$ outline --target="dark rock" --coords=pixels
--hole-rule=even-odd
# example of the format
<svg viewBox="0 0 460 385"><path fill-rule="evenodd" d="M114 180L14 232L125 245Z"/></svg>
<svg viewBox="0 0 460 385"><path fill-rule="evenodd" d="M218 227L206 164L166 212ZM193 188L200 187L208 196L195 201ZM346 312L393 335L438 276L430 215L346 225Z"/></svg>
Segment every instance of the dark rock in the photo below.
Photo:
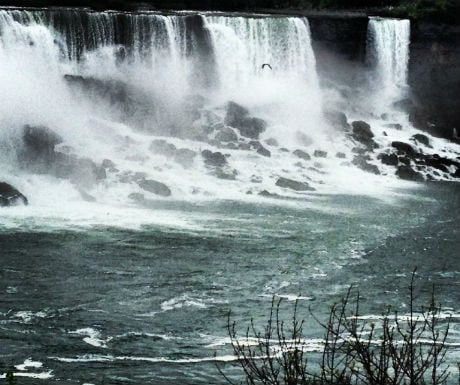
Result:
<svg viewBox="0 0 460 385"><path fill-rule="evenodd" d="M309 186L309 184L305 182L301 182L293 180L288 178L281 177L277 180L276 185L280 187L285 188L291 189L295 191L314 191L315 189Z"/></svg>
<svg viewBox="0 0 460 385"><path fill-rule="evenodd" d="M245 108L233 102L229 102L227 105L227 111L226 116L224 120L225 124L235 128L239 130L240 134L245 137L254 139L258 139L260 134L265 131L267 124L263 119L249 116L249 111Z"/></svg>
<svg viewBox="0 0 460 385"><path fill-rule="evenodd" d="M378 175L380 174L378 167L372 164L368 163L368 158L363 156L355 156L352 161L352 165L353 164L362 170L371 173Z"/></svg>
<svg viewBox="0 0 460 385"><path fill-rule="evenodd" d="M327 152L325 151L319 150L315 150L313 155L315 156L313 157L322 158L326 158L327 156Z"/></svg>
<svg viewBox="0 0 460 385"><path fill-rule="evenodd" d="M150 151L156 154L164 155L165 156L170 157L174 156L174 154L176 150L176 146L173 144L169 143L165 140L161 139L157 139L153 140L149 148Z"/></svg>
<svg viewBox="0 0 460 385"><path fill-rule="evenodd" d="M140 193L132 193L128 195L128 198L133 200L139 202L145 201L145 197L144 194Z"/></svg>
<svg viewBox="0 0 460 385"><path fill-rule="evenodd" d="M220 130L219 130L215 136L215 139L220 142L235 142L238 140L238 136L232 128L223 126Z"/></svg>
<svg viewBox="0 0 460 385"><path fill-rule="evenodd" d="M268 197L274 197L278 195L271 193L266 190L263 190L258 193L259 196Z"/></svg>
<svg viewBox="0 0 460 385"><path fill-rule="evenodd" d="M35 126L25 125L23 131L23 143L24 147L19 156L21 163L37 172L46 173L49 167L56 159L55 146L63 142L62 137L50 129L44 126Z"/></svg>
<svg viewBox="0 0 460 385"><path fill-rule="evenodd" d="M177 149L174 155L174 160L185 168L190 168L193 164L194 159L197 154L195 151L189 149L183 148L179 149Z"/></svg>
<svg viewBox="0 0 460 385"><path fill-rule="evenodd" d="M425 157L424 162L426 165L437 169L443 172L449 172L448 166L445 161L447 160L442 158L436 157L431 157L433 156L429 157Z"/></svg>
<svg viewBox="0 0 460 385"><path fill-rule="evenodd" d="M102 162L101 166L105 169L114 169L115 167L115 166L114 162L109 159L104 159Z"/></svg>
<svg viewBox="0 0 460 385"><path fill-rule="evenodd" d="M138 185L144 190L160 196L167 197L171 195L171 191L168 186L167 186L163 183L153 180L145 179L138 181Z"/></svg>
<svg viewBox="0 0 460 385"><path fill-rule="evenodd" d="M278 144L277 140L273 138L270 138L266 140L265 143L270 146L277 147L278 147L279 144Z"/></svg>
<svg viewBox="0 0 460 385"><path fill-rule="evenodd" d="M411 159L406 156L399 156L398 158L398 162L408 166L411 164Z"/></svg>
<svg viewBox="0 0 460 385"><path fill-rule="evenodd" d="M369 124L363 121L354 121L351 123L352 127L353 137L357 140L361 142L367 142L372 139L374 135Z"/></svg>
<svg viewBox="0 0 460 385"><path fill-rule="evenodd" d="M213 152L209 150L203 150L201 154L204 159L206 165L216 167L222 167L226 165L227 163L226 157L220 152Z"/></svg>
<svg viewBox="0 0 460 385"><path fill-rule="evenodd" d="M414 170L409 166L407 165L402 165L404 166L399 166L396 172L396 175L401 179L412 181L416 181L419 182L424 181L423 175L420 173Z"/></svg>
<svg viewBox="0 0 460 385"><path fill-rule="evenodd" d="M429 139L426 135L422 134L416 134L412 136L411 139L424 145L428 147L430 147Z"/></svg>
<svg viewBox="0 0 460 385"><path fill-rule="evenodd" d="M235 180L238 173L235 169L231 170L219 168L217 168L213 173L216 177L220 179L231 180Z"/></svg>
<svg viewBox="0 0 460 385"><path fill-rule="evenodd" d="M293 154L302 159L307 161L311 159L310 155L304 151L299 149L298 149L294 151Z"/></svg>
<svg viewBox="0 0 460 385"><path fill-rule="evenodd" d="M10 206L14 206L19 204L28 205L28 199L20 192L15 188L9 184L5 182L0 182L0 207Z"/></svg>
<svg viewBox="0 0 460 385"><path fill-rule="evenodd" d="M345 113L339 111L333 110L328 110L323 113L326 120L327 121L334 127L344 129L350 128L349 127Z"/></svg>
<svg viewBox="0 0 460 385"><path fill-rule="evenodd" d="M260 155L267 157L271 157L271 152L267 149L261 145L260 145L258 149L257 148L257 153Z"/></svg>
<svg viewBox="0 0 460 385"><path fill-rule="evenodd" d="M346 154L342 152L337 152L336 154L336 158L343 159L347 158L346 157Z"/></svg>
<svg viewBox="0 0 460 385"><path fill-rule="evenodd" d="M285 152L285 153L289 152L289 149L283 147L278 150L281 152Z"/></svg>
<svg viewBox="0 0 460 385"><path fill-rule="evenodd" d="M418 153L415 150L411 145L403 142L397 141L393 141L391 144L392 147L397 149L399 153L402 153L406 155L411 158L415 158Z"/></svg>
<svg viewBox="0 0 460 385"><path fill-rule="evenodd" d="M378 155L378 159L380 159L382 163L387 165L396 166L398 165L398 158L396 154L387 154L383 153Z"/></svg>
<svg viewBox="0 0 460 385"><path fill-rule="evenodd" d="M353 147L351 151L356 154L362 155L366 153L368 151L364 148L358 147Z"/></svg>
<svg viewBox="0 0 460 385"><path fill-rule="evenodd" d="M455 172L451 174L452 176L456 178L460 178L460 168L457 168Z"/></svg>

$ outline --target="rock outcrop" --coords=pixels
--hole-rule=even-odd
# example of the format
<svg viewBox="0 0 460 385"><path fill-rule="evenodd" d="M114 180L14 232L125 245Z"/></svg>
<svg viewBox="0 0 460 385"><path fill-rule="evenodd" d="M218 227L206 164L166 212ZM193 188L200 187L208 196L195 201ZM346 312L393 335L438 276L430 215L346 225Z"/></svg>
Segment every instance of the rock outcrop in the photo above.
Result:
<svg viewBox="0 0 460 385"><path fill-rule="evenodd" d="M28 200L21 192L11 185L5 182L0 182L0 207L13 206L21 204L26 205L28 204Z"/></svg>

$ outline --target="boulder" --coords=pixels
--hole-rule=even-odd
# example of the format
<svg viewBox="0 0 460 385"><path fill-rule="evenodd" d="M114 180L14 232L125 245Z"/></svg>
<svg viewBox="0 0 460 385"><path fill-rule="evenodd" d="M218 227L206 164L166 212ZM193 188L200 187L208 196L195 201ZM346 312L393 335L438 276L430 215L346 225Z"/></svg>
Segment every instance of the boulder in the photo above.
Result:
<svg viewBox="0 0 460 385"><path fill-rule="evenodd" d="M335 110L328 110L323 113L324 117L328 123L329 123L334 127L342 129L346 129L350 127L349 126L347 120L347 116L343 112Z"/></svg>
<svg viewBox="0 0 460 385"><path fill-rule="evenodd" d="M227 105L227 112L224 121L226 125L236 128L242 136L253 139L258 139L260 134L265 131L267 125L265 121L262 119L250 116L248 110L234 102L229 102Z"/></svg>
<svg viewBox="0 0 460 385"><path fill-rule="evenodd" d="M412 140L416 142L420 143L428 147L431 147L429 142L429 138L426 135L422 134L416 134L412 136L411 139Z"/></svg>
<svg viewBox="0 0 460 385"><path fill-rule="evenodd" d="M367 145L371 142L373 142L372 137L373 139L374 135L369 124L363 121L355 121L351 123L352 127L352 135L354 139L358 141Z"/></svg>
<svg viewBox="0 0 460 385"><path fill-rule="evenodd" d="M213 152L209 150L203 150L201 154L204 159L206 165L209 166L218 167L222 167L226 165L227 163L226 157L220 152Z"/></svg>
<svg viewBox="0 0 460 385"><path fill-rule="evenodd" d="M257 148L257 153L260 155L267 157L271 157L271 152L267 149L261 145L260 145L258 149Z"/></svg>
<svg viewBox="0 0 460 385"><path fill-rule="evenodd" d="M310 155L304 151L299 149L298 149L293 152L294 155L304 160L308 160L307 161L311 159Z"/></svg>
<svg viewBox="0 0 460 385"><path fill-rule="evenodd" d="M173 157L176 150L176 146L173 144L169 143L165 140L161 139L156 139L154 140L153 140L149 148L149 150L155 154L159 154L169 157Z"/></svg>
<svg viewBox="0 0 460 385"><path fill-rule="evenodd" d="M313 155L315 156L313 157L322 158L326 158L327 156L327 152L325 151L319 150L315 150Z"/></svg>
<svg viewBox="0 0 460 385"><path fill-rule="evenodd" d="M396 175L400 178L404 180L415 181L420 182L424 181L424 178L422 174L414 170L408 165L401 165L403 166L399 166L396 172Z"/></svg>
<svg viewBox="0 0 460 385"><path fill-rule="evenodd" d="M404 154L410 158L415 158L418 153L415 150L411 145L400 141L392 141L391 146L397 150L400 153Z"/></svg>
<svg viewBox="0 0 460 385"><path fill-rule="evenodd" d="M398 130L402 130L402 125L398 123L387 123L389 124L385 124L384 127L391 128Z"/></svg>
<svg viewBox="0 0 460 385"><path fill-rule="evenodd" d="M21 162L28 167L30 167L37 172L47 172L47 168L56 160L55 146L63 142L62 137L47 127L43 126L35 126L25 125L23 129L23 149L19 156Z"/></svg>
<svg viewBox="0 0 460 385"><path fill-rule="evenodd" d="M301 182L287 178L283 177L281 177L277 180L276 185L280 187L285 188L291 189L295 191L314 191L315 189L309 186L309 184L305 182Z"/></svg>
<svg viewBox="0 0 460 385"><path fill-rule="evenodd" d="M279 145L277 140L273 138L268 138L270 139L265 140L265 143L270 146L274 147L278 147Z"/></svg>
<svg viewBox="0 0 460 385"><path fill-rule="evenodd" d="M160 196L167 197L171 196L171 192L170 188L163 183L153 180L147 179L143 179L138 182L139 187L140 187L144 190Z"/></svg>
<svg viewBox="0 0 460 385"><path fill-rule="evenodd" d="M396 154L389 154L381 153L383 154L379 154L377 158L380 159L381 162L386 165L397 166L398 164L398 158Z"/></svg>
<svg viewBox="0 0 460 385"><path fill-rule="evenodd" d="M336 158L343 159L347 158L346 157L346 154L342 152L337 152L336 154Z"/></svg>
<svg viewBox="0 0 460 385"><path fill-rule="evenodd" d="M380 174L378 167L372 164L368 163L369 158L367 157L358 155L353 158L352 163L353 164L362 170L371 173L378 175Z"/></svg>
<svg viewBox="0 0 460 385"><path fill-rule="evenodd" d="M219 130L215 136L215 139L219 142L234 142L238 141L238 136L234 130L232 128L224 126Z"/></svg>
<svg viewBox="0 0 460 385"><path fill-rule="evenodd" d="M194 159L197 154L195 151L189 149L183 148L179 149L177 149L174 155L174 161L180 164L185 168L190 168L193 164Z"/></svg>
<svg viewBox="0 0 460 385"><path fill-rule="evenodd" d="M9 184L5 182L0 182L0 207L13 206L21 204L26 205L28 204L28 199L20 192L16 188Z"/></svg>

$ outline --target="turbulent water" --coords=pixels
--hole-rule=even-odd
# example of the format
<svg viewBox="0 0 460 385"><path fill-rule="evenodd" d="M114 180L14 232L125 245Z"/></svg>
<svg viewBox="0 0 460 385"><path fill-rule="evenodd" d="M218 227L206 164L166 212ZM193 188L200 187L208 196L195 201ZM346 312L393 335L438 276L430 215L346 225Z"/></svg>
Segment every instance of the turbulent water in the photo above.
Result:
<svg viewBox="0 0 460 385"><path fill-rule="evenodd" d="M396 178L394 167L380 162L379 155L390 153L392 140L410 142L418 152L456 159L458 145L427 135L429 146L410 138L420 132L411 126L406 113L393 104L407 95L407 67L410 38L408 20L369 19L366 80L357 91L355 84L337 84L319 77L307 18L180 13L175 14L96 12L77 10L7 10L0 10L0 92L4 97L0 106L0 181L12 184L28 198L30 205L1 208L0 231L0 339L0 374L12 369L23 383L218 384L223 382L214 364L217 360L229 374L238 377L226 328L228 310L243 326L252 316L263 325L273 295L287 299L286 315L294 298L300 295L303 315L308 316L308 305L319 318L356 283L362 292L365 316L377 316L388 303L407 311L407 288L412 270L418 266L417 284L420 301L429 300L430 286L435 283L446 315L452 314L449 361L454 362L459 346L459 206L457 185L420 185ZM364 119L372 126L373 142L363 144L353 136L349 123ZM424 179L451 180L456 168L455 163L443 170L427 166L417 168ZM312 350L319 349L320 330L314 323L311 329Z"/></svg>

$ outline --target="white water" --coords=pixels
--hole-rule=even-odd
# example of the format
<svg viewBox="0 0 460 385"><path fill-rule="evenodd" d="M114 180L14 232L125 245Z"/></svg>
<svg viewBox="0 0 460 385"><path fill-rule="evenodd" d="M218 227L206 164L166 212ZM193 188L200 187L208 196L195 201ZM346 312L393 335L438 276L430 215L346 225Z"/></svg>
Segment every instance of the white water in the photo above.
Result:
<svg viewBox="0 0 460 385"><path fill-rule="evenodd" d="M368 60L373 64L375 69L373 73L376 96L375 98L380 106L388 108L388 105L407 96L408 86L407 80L408 72L409 51L410 37L410 21L405 19L394 19L376 18L370 18L368 26Z"/></svg>
<svg viewBox="0 0 460 385"><path fill-rule="evenodd" d="M396 180L391 169L382 168L383 175L375 176L357 169L350 164L354 143L328 125L322 115L323 98L316 70L317 65L312 48L308 21L302 18L221 16L216 14L198 15L121 14L72 11L58 12L47 11L1 10L0 15L0 93L5 96L0 107L1 180L12 184L26 195L35 210L27 211L42 218L67 218L73 215L77 221L100 223L106 221L113 223L106 215L110 207L126 208L138 204L128 197L131 193L143 194L146 200L164 199L141 189L137 182L143 178L159 180L171 188L173 200L239 199L260 202L259 192L266 190L278 195L310 199L311 193L301 193L279 187L275 183L280 176L307 182L319 192L388 195L395 187L409 184ZM84 173L61 179L45 174L36 174L18 166L17 158L24 124L47 126L61 136L65 142L56 147L60 152L90 159L99 166L105 158L114 162L115 169L99 182ZM403 94L406 87L408 31L408 21L371 19L369 26L374 56L378 58L376 70L385 102ZM223 125L227 101L235 101L248 108L251 116L263 118L268 127L259 139L271 152L271 158L263 157L253 150L221 149L216 142L197 141L196 137ZM67 74L102 80L106 84L122 84L134 106L128 109L108 97L73 86L63 77ZM149 150L150 144L154 138L161 138L181 149L191 149L197 154L189 164L176 163L172 158ZM229 155L225 171L236 175L234 180L219 179L204 163L200 153L204 148ZM311 155L317 149L329 152L327 157L303 161L291 153L299 148ZM89 210L85 199L95 199L99 208L90 210L93 214L83 217L80 209ZM116 25L116 17L124 17L127 30L121 34ZM154 221L151 216L134 214L135 221ZM379 135L375 140L386 147L391 139ZM279 147L267 145L264 141L269 138L277 139ZM204 105L194 106L195 95L200 95ZM346 160L334 157L338 151L346 153ZM383 122L370 122L377 127ZM101 212L102 218L92 218Z"/></svg>

